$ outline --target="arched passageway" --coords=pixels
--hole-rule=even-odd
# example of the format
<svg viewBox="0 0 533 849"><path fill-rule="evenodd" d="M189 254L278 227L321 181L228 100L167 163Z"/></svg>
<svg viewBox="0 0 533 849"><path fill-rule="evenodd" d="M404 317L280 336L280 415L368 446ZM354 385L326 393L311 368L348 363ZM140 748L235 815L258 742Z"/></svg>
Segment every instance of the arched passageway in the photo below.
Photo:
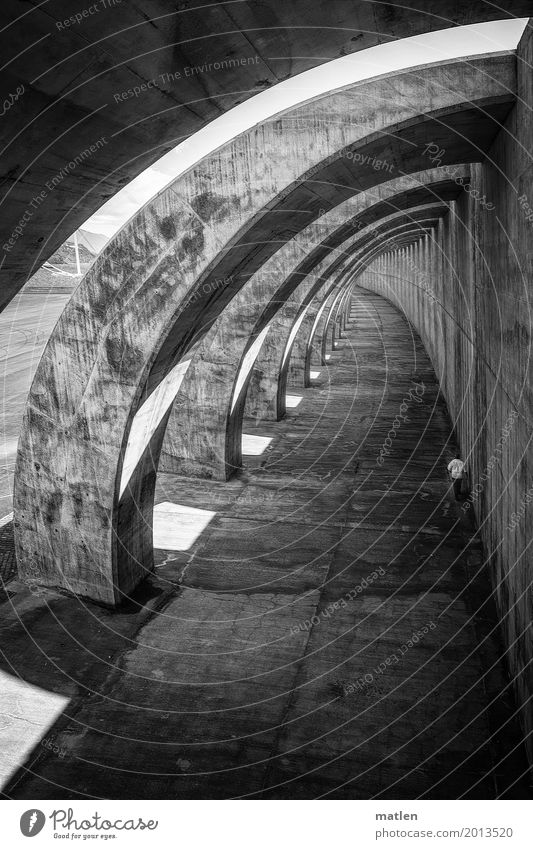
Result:
<svg viewBox="0 0 533 849"><path fill-rule="evenodd" d="M133 218L113 240L90 269L65 310L41 360L28 400L15 479L16 539L20 568L27 579L61 587L115 605L140 582L152 565L151 519L156 471L170 408L167 403L162 416L149 415L153 424L125 490L121 485L124 460L133 420L144 402L168 381L180 380L191 352L223 310L282 245L331 208L364 190L388 181L391 166L408 175L428 168L427 139L438 138L443 150L442 165L479 161L515 102L516 58L508 54L473 59L467 63L451 62L379 78L332 93L283 114L239 136L180 177ZM388 169L368 168L368 160L388 163Z"/></svg>
<svg viewBox="0 0 533 849"><path fill-rule="evenodd" d="M458 4L440 0L402 5L338 0L309 4L308 0L264 0L260 3L192 0L180 5L170 0L93 3L79 10L49 0L22 10L19 0L4 0L0 13L0 39L2 58L2 103L7 113L1 127L3 189L1 194L0 243L4 247L0 275L0 310L6 305L27 279L101 204L162 155L220 115L264 89L332 59L409 36L469 24L531 15L530 0L508 0L504 5L482 0Z"/></svg>
<svg viewBox="0 0 533 849"><path fill-rule="evenodd" d="M76 659L84 684L49 734L62 757L43 749L6 789L9 796L34 799L61 793L71 798L371 798L524 798L526 768L508 680L502 665L498 626L482 547L472 519L452 499L445 469L455 447L450 423L430 361L417 335L389 301L357 288L344 338L309 389L299 391L301 401L280 423L263 422L260 433L272 439L269 452L249 458L243 473L226 484L160 474L156 499L163 514L177 501L212 514L188 550L158 550L149 593L117 614L51 594L31 614L41 650L52 645L57 665L66 672ZM41 684L50 673L37 647L24 635L24 617L12 647L29 680ZM118 636L114 647L99 624L112 618ZM56 691L72 693L72 681L55 680Z"/></svg>

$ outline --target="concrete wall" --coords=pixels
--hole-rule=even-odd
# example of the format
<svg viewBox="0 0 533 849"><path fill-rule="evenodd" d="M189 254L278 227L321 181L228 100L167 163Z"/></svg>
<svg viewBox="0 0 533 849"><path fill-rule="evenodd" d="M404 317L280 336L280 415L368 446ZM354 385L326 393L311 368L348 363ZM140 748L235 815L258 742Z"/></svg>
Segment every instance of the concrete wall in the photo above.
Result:
<svg viewBox="0 0 533 849"><path fill-rule="evenodd" d="M485 163L473 166L470 186L435 229L433 238L427 237L412 248L388 254L375 261L357 283L382 294L399 306L417 329L431 357L456 428L458 441L469 466L471 493L460 509L475 511L499 607L510 675L516 678L516 689L526 735L533 730L531 705L526 703L533 693L532 575L530 547L533 524L532 387L531 360L531 305L533 261L533 170L530 153L533 125L531 114L533 45L531 30L527 30L518 50L518 100L491 149ZM528 750L533 760L533 745L530 737Z"/></svg>

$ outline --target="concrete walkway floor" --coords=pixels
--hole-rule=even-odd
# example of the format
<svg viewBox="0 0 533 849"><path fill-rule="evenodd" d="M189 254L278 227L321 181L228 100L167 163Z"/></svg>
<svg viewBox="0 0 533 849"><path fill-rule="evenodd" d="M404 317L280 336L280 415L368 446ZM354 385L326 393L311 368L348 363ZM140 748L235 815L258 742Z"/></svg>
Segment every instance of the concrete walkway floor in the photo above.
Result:
<svg viewBox="0 0 533 849"><path fill-rule="evenodd" d="M17 798L463 798L528 797L527 774L490 591L488 568L469 513L451 499L445 468L454 451L450 424L429 360L418 338L392 304L359 289L354 300L351 326L309 390L289 390L302 398L282 422L245 426L248 435L273 438L265 452L247 457L244 472L226 484L159 475L157 519L157 570L129 605L114 613L60 594L33 592L13 581L2 609L3 674L22 679L43 697L68 699L40 732L23 766L14 770L28 721L23 696L1 708L13 721L0 728L14 762L4 794ZM173 517L176 504L195 509L184 522ZM392 427L390 453L378 457Z"/></svg>

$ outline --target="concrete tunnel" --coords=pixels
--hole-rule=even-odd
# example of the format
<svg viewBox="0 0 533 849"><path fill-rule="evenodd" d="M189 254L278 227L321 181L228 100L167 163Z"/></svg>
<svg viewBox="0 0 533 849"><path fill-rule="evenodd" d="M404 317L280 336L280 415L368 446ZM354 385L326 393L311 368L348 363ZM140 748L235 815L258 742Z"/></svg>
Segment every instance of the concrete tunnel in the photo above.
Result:
<svg viewBox="0 0 533 849"><path fill-rule="evenodd" d="M102 250L69 299L35 368L22 419L14 477L12 530L17 572L4 579L4 669L66 701L45 732L63 754L59 759L35 738L14 750L3 792L11 798L223 798L530 798L532 757L531 413L530 310L533 218L531 20L515 50L431 62L334 88L265 119L213 149L140 208ZM4 307L43 261L111 195L172 147L254 93L338 56L417 34L505 17L492 3L419 2L407 8L385 3L293 3L146 4L117 4L71 25L66 3L32 8L22 30L10 1L0 13L9 23L3 91L23 90L5 118L1 288ZM98 146L55 185L52 200L28 206L72 155ZM457 452L467 462L462 501L454 501L445 469ZM183 72L230 56L240 59L212 74ZM529 16L531 3L506 3L508 17ZM145 86L143 98L127 95L134 85ZM32 66L21 58L32 43Z"/></svg>

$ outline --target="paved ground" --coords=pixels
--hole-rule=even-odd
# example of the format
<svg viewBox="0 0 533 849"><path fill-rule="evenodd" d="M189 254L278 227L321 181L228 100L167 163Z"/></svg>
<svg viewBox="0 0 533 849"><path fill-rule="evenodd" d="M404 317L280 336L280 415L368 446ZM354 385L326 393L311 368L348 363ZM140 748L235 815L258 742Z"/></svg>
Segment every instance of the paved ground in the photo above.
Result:
<svg viewBox="0 0 533 849"><path fill-rule="evenodd" d="M189 551L158 550L156 573L128 606L114 613L49 592L33 592L12 581L2 611L3 675L12 683L15 671L30 686L0 704L0 744L12 759L5 794L17 798L229 798L440 798L526 797L525 766L507 677L500 662L501 648L482 549L468 515L450 498L445 469L453 451L449 423L428 358L399 312L379 297L359 291L346 339L283 422L258 426L252 434L274 437L269 451L249 458L243 474L224 485L160 475L157 500L215 512ZM391 452L378 457L392 427ZM24 767L14 772L20 756L28 756ZM35 705L30 719L25 702Z"/></svg>

